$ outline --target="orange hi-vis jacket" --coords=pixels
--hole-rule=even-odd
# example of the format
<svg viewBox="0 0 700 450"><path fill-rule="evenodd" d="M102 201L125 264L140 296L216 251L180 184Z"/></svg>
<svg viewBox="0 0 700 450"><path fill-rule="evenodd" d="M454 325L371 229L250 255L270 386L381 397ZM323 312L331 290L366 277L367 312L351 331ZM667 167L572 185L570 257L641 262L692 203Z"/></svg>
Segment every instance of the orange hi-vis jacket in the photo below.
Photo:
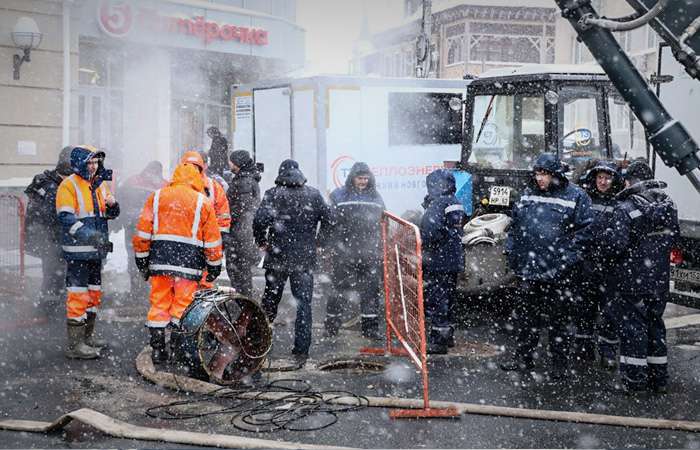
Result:
<svg viewBox="0 0 700 450"><path fill-rule="evenodd" d="M107 220L112 218L108 214L105 200L110 193L108 185L104 181L100 183L98 188L93 191L91 182L76 174L72 174L64 179L58 189L56 197L56 210L64 227L62 242L62 248L67 259L81 259L85 260L105 258L106 254L101 253L90 241L91 233L98 233L103 234L106 241L108 235Z"/></svg>
<svg viewBox="0 0 700 450"><path fill-rule="evenodd" d="M207 195L213 206L215 211L220 232L227 233L230 231L231 220L230 209L225 190L219 182L205 175L206 166L202 157L198 151L188 151L184 153L180 162L182 164L193 164L200 168L205 188L206 186Z"/></svg>
<svg viewBox="0 0 700 450"><path fill-rule="evenodd" d="M171 182L167 187L155 191L148 199L140 216L132 241L136 258L148 258L149 272L154 275L169 275L197 281L201 279L204 269L208 266L217 266L222 264L222 243L214 209L203 193L204 189L202 177L196 168L189 165L180 164L176 169Z"/></svg>
<svg viewBox="0 0 700 450"><path fill-rule="evenodd" d="M230 207L226 193L221 183L205 175L204 177L204 181L207 188L209 201L211 201L215 211L218 226L221 233L228 233L230 230L231 222Z"/></svg>

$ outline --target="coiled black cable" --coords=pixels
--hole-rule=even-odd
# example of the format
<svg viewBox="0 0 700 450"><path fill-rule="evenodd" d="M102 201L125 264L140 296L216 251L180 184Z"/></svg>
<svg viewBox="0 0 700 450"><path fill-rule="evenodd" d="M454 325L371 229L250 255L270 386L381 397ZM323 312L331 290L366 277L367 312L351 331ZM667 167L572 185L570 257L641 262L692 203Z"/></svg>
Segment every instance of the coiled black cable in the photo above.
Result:
<svg viewBox="0 0 700 450"><path fill-rule="evenodd" d="M296 379L279 379L260 386L239 389L223 388L214 390L197 398L173 402L148 408L145 413L150 417L165 420L187 420L215 415L232 414L231 423L238 430L252 432L273 432L278 430L297 431L317 431L328 427L338 422L338 414L358 410L368 406L369 400L365 397L346 391L335 390L323 391L314 391L308 381ZM288 393L275 400L264 399L265 395L271 393ZM335 400L347 398L355 400L342 405L331 403ZM211 408L215 402L220 408ZM252 393L256 393L253 397L247 398Z"/></svg>

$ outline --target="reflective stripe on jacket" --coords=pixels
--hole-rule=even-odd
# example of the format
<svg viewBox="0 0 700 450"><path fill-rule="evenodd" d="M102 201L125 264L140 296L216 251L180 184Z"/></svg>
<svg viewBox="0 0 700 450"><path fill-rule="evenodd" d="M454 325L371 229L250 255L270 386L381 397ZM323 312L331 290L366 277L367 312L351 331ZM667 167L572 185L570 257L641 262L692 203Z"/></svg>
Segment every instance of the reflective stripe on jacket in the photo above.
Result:
<svg viewBox="0 0 700 450"><path fill-rule="evenodd" d="M152 274L173 275L192 280L199 280L206 266L222 265L222 242L214 208L203 193L204 188L202 178L194 167L181 164L176 170L170 185L157 191L148 198L142 212L132 241L137 258L149 258L149 269Z"/></svg>
<svg viewBox="0 0 700 450"><path fill-rule="evenodd" d="M510 266L516 275L526 280L535 280L551 282L559 281L562 275L568 272L580 261L588 237L584 230L593 220L590 198L583 190L569 183L563 176L555 175L557 178L549 190L543 191L533 186L527 188L512 210L512 221L506 242L506 249Z"/></svg>
<svg viewBox="0 0 700 450"><path fill-rule="evenodd" d="M72 174L60 183L56 196L56 211L63 227L63 231L61 244L65 257L69 259L99 259L107 256L100 253L94 245L97 236L101 234L105 242L108 236L108 227L107 222L109 218L105 201L110 192L107 182L101 182L97 188L93 190L91 182L76 174Z"/></svg>

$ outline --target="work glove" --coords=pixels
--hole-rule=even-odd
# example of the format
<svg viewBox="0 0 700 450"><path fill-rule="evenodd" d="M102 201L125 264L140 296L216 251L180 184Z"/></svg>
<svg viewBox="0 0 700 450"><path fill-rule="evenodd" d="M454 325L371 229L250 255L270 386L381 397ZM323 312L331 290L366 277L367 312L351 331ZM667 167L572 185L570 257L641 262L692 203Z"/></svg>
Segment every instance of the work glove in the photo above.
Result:
<svg viewBox="0 0 700 450"><path fill-rule="evenodd" d="M213 282L220 274L221 272L221 265L211 265L207 264L207 274L205 280L209 283Z"/></svg>
<svg viewBox="0 0 700 450"><path fill-rule="evenodd" d="M148 280L150 276L149 263L149 258L147 257L135 257L136 266L144 279L146 281Z"/></svg>
<svg viewBox="0 0 700 450"><path fill-rule="evenodd" d="M113 246L111 242L110 242L105 234L96 231L95 234L92 234L89 239L90 245L94 246L99 252L104 254L113 252Z"/></svg>

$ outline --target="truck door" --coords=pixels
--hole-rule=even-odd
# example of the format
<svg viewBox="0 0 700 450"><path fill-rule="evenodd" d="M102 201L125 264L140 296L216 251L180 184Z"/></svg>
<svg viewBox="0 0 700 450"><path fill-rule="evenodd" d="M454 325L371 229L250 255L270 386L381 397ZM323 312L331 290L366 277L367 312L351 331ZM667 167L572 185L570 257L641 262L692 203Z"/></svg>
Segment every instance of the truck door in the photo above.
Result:
<svg viewBox="0 0 700 450"><path fill-rule="evenodd" d="M607 111L603 95L603 87L592 85L571 84L562 86L559 91L558 110L558 124L559 154L561 159L570 164L574 168L586 163L591 158L611 158L608 124L606 118Z"/></svg>
<svg viewBox="0 0 700 450"><path fill-rule="evenodd" d="M261 189L268 189L273 186L279 165L284 159L293 158L292 137L291 87L287 85L278 87L257 89L253 89L253 107L254 111L253 126L254 130L253 137L253 144L256 162L264 163L265 169L262 175Z"/></svg>

